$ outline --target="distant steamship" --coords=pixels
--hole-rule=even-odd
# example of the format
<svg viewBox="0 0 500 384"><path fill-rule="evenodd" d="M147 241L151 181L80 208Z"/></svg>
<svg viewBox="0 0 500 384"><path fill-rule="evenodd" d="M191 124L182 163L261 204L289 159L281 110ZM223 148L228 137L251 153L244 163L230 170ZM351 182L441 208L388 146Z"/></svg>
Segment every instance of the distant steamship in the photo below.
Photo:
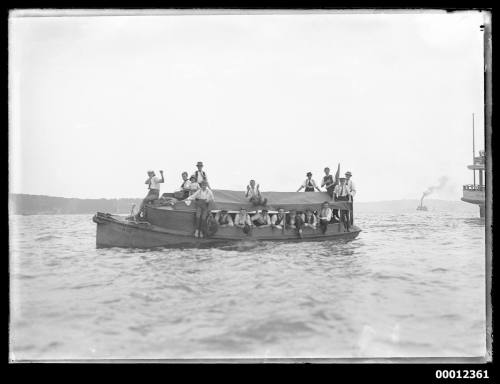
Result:
<svg viewBox="0 0 500 384"><path fill-rule="evenodd" d="M479 151L479 156L475 156L473 164L468 166L467 168L473 171L474 176L473 179L473 184L469 184L463 185L463 195L461 199L462 201L470 203L479 205L480 213L480 217L485 217L485 187L484 183L485 161L485 154L484 150ZM476 185L476 170L478 174L478 179L479 183Z"/></svg>
<svg viewBox="0 0 500 384"><path fill-rule="evenodd" d="M461 200L468 203L475 204L479 205L480 213L480 217L485 217L485 186L484 182L485 178L484 171L485 173L485 150L479 150L479 156L475 156L474 129L474 117L473 119L473 164L468 166L467 168L473 171L473 184L469 184L463 185L463 195ZM478 179L479 183L476 185L476 170L478 174Z"/></svg>

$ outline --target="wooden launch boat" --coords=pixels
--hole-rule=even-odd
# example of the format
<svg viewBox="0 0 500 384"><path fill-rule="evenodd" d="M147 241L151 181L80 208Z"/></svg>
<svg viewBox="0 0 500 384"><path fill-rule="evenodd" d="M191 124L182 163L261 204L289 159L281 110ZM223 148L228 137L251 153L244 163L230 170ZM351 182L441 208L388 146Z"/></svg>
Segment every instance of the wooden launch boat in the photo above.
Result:
<svg viewBox="0 0 500 384"><path fill-rule="evenodd" d="M166 247L186 247L210 245L241 241L305 241L348 240L354 239L361 231L359 227L353 225L348 232L342 223L333 223L328 225L327 231L323 234L320 229L304 228L302 238L299 238L295 228L282 229L269 227L262 228L254 227L248 234L238 227L218 227L216 232L209 237L199 238L194 237L195 213L194 203L188 206L183 200L165 204L160 200L145 207L145 218L140 222L128 220L126 217L99 212L94 215L93 220L97 225L96 243L97 247L126 247L143 248ZM294 210L303 211L308 208L319 211L323 202L328 201L332 209L352 211L352 203L343 201L332 201L326 192L265 192L265 196L268 200L266 208L271 212L282 208L286 211ZM236 212L243 207L250 213L263 208L251 205L246 199L242 191L214 190L215 202L210 204L209 208L213 213L224 208L230 212Z"/></svg>

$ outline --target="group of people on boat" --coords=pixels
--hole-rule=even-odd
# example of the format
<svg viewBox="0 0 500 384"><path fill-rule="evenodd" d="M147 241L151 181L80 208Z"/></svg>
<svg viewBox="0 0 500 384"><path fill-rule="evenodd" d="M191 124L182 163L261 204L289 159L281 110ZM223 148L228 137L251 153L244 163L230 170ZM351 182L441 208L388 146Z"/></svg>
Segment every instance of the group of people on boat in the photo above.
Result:
<svg viewBox="0 0 500 384"><path fill-rule="evenodd" d="M303 228L310 228L314 230L320 229L323 234L326 232L329 224L342 222L346 231L350 231L351 224L347 215L339 217L338 210L332 209L328 202L324 202L320 209L314 210L308 207L304 211L296 210L291 210L287 212L281 207L274 214L265 208L248 213L247 209L242 207L237 213L223 209L210 215L218 227L241 227L244 233L248 233L254 228L259 229L271 227L282 230L287 229L295 229L299 237L302 238ZM197 229L195 233L195 237L203 237L203 232Z"/></svg>
<svg viewBox="0 0 500 384"><path fill-rule="evenodd" d="M352 174L349 170L345 174L345 178L334 178L330 173L330 168L325 166L324 171L325 175L322 179L321 188L325 188L330 197L335 198L335 200L352 201L356 193L355 185L351 179ZM305 192L316 192L314 191L322 192L315 181L312 177L312 173L307 171L306 178L297 191L300 192L303 188Z"/></svg>
<svg viewBox="0 0 500 384"><path fill-rule="evenodd" d="M215 201L214 194L210 188L207 175L203 168L203 162L196 163L197 170L188 178L188 172L182 172L182 182L179 190L174 193L174 198L185 201L189 206L194 200L196 211L195 237L202 237L204 224L210 221L219 226L232 226L241 227L247 234L253 227L260 228L270 227L277 228L295 228L300 238L304 227L309 227L314 229L320 228L325 234L328 224L341 221L348 232L353 221L352 212L345 210L332 210L326 200L319 210L307 209L303 211L291 211L287 213L282 209L278 210L276 214L270 215L268 210L264 208L251 215L243 208L235 215L230 214L227 210L222 210L214 215L209 211L209 203ZM330 170L328 166L324 169L325 175L322 180L321 188L325 188L330 197L336 201L353 201L356 191L354 184L351 179L352 174L348 170L345 174L345 178L335 178L330 174ZM148 193L141 203L136 219L141 217L145 205L154 201L160 199L160 184L164 182L163 170L159 171L161 177L156 176L154 171L148 170L148 178L145 182L148 186ZM253 206L267 206L267 200L260 191L260 187L253 178L247 186L245 196ZM322 192L312 177L312 173L308 172L305 180L297 191L312 192Z"/></svg>

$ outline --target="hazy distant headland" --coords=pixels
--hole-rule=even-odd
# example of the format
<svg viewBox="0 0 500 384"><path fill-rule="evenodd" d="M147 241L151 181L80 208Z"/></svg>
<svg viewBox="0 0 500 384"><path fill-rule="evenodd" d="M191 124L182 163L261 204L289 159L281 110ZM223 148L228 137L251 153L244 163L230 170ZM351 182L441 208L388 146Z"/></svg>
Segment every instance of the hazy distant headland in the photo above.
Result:
<svg viewBox="0 0 500 384"><path fill-rule="evenodd" d="M369 202L355 202L354 210L358 212L409 212L416 211L417 206L421 205L419 199L403 199L401 200L393 200ZM427 207L429 211L453 211L470 212L474 214L479 213L479 209L477 205L466 203L460 200L423 199L423 205Z"/></svg>
<svg viewBox="0 0 500 384"><path fill-rule="evenodd" d="M142 199L138 198L100 199L90 199L68 198L40 195L18 194L9 194L11 213L14 214L26 215L41 214L92 214L98 211L105 212L123 214L129 213L133 204L135 204L137 208ZM410 199L406 200L399 200L372 202L355 202L355 212L404 212L415 211L417 206L421 203L419 199ZM431 199L424 200L424 204L430 210L444 210L457 211L455 210L476 212L478 208L476 205L465 203L459 200L455 201Z"/></svg>
<svg viewBox="0 0 500 384"><path fill-rule="evenodd" d="M129 213L133 204L139 205L142 199L138 198L102 199L90 199L68 198L40 195L18 194L9 194L9 201L12 214L30 215L35 214L87 214L94 213L98 211L113 213Z"/></svg>

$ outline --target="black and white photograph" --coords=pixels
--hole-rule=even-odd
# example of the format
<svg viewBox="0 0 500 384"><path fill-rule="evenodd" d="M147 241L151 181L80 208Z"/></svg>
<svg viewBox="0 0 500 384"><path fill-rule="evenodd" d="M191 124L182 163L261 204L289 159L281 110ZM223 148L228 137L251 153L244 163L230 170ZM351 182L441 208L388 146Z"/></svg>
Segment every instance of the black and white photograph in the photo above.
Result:
<svg viewBox="0 0 500 384"><path fill-rule="evenodd" d="M491 12L477 9L449 12L435 9L357 10L118 9L12 9L8 16L9 156L9 362L39 362L174 361L193 362L382 362L386 359L491 362L491 234L492 222L491 105Z"/></svg>

